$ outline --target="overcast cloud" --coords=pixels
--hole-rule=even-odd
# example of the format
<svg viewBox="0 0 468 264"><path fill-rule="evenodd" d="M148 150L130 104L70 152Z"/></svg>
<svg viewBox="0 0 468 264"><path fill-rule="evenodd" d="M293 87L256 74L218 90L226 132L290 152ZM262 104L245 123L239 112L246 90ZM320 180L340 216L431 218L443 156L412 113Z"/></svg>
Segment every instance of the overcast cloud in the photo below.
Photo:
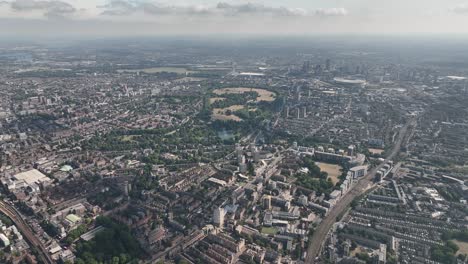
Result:
<svg viewBox="0 0 468 264"><path fill-rule="evenodd" d="M269 6L263 4L250 2L238 4L233 4L225 2L220 2L215 5L210 6L204 5L187 5L181 6L147 2L132 2L121 0L116 0L104 5L97 7L104 11L100 15L119 16L127 16L137 13L141 13L151 15L171 15L190 16L194 15L199 16L247 16L294 16L311 16L315 15L328 16L342 16L347 14L346 8L330 8L326 9L322 8L314 10L309 10L302 8L296 8L281 6L277 7Z"/></svg>
<svg viewBox="0 0 468 264"><path fill-rule="evenodd" d="M77 9L69 3L61 1L48 1L20 0L16 0L11 2L4 2L4 6L9 6L13 10L18 12L41 11L45 17L53 18L60 17L75 13Z"/></svg>
<svg viewBox="0 0 468 264"><path fill-rule="evenodd" d="M468 4L461 4L456 6L451 10L455 13L458 14L463 14L461 15L465 14L468 15Z"/></svg>
<svg viewBox="0 0 468 264"><path fill-rule="evenodd" d="M448 0L394 0L390 1L376 0L250 0L95 0L0 0L0 35L18 36L39 35L110 35L122 36L129 35L187 34L239 33L258 34L303 34L324 33L329 34L352 33L402 34L415 33L468 33L468 1Z"/></svg>

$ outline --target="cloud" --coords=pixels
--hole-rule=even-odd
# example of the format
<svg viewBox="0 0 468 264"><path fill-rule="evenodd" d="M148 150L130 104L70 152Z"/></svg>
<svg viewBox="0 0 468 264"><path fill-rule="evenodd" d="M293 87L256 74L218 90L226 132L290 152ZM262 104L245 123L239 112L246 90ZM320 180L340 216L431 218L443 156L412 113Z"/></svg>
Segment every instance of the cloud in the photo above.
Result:
<svg viewBox="0 0 468 264"><path fill-rule="evenodd" d="M105 15L118 16L129 15L137 11L138 10L137 6L126 1L122 1L116 0L102 6L98 6L98 8L106 9L100 14Z"/></svg>
<svg viewBox="0 0 468 264"><path fill-rule="evenodd" d="M349 13L348 12L345 8L330 8L328 9L317 9L315 12L315 14L322 16L345 16Z"/></svg>
<svg viewBox="0 0 468 264"><path fill-rule="evenodd" d="M129 18L136 20L148 21L151 17L155 18L208 18L219 19L228 18L241 19L248 18L269 17L277 19L286 18L328 17L345 16L349 12L344 8L336 8L309 10L302 8L296 8L281 6L272 6L255 2L232 3L223 1L216 4L206 5L197 5L193 4L183 5L162 4L155 2L157 0L111 0L102 5L91 8L86 10L75 7L70 0L12 0L10 1L0 0L0 7L7 6L12 12L34 12L35 15L40 14L48 18L63 18L86 19L102 17L114 17ZM23 17L32 17L28 14ZM91 14L91 16L85 16Z"/></svg>
<svg viewBox="0 0 468 264"><path fill-rule="evenodd" d="M102 6L97 7L104 10L100 15L115 16L125 16L140 12L141 13L152 15L186 15L207 14L211 14L211 10L202 6L169 6L157 4L146 2L131 2L120 0L114 0L107 4Z"/></svg>
<svg viewBox="0 0 468 264"><path fill-rule="evenodd" d="M173 15L224 16L228 17L243 16L257 16L262 15L288 17L324 16L343 16L348 14L347 10L343 8L319 9L311 11L301 8L273 7L255 3L236 4L232 4L224 2L220 2L214 6L193 5L187 6L171 6L148 2L130 2L122 0L115 0L105 5L97 7L103 9L100 15L109 16L125 16L137 13L142 13L150 15Z"/></svg>
<svg viewBox="0 0 468 264"><path fill-rule="evenodd" d="M450 9L453 13L460 14L468 14L468 4L461 4L455 7Z"/></svg>
<svg viewBox="0 0 468 264"><path fill-rule="evenodd" d="M66 2L56 0L48 1L42 0L38 1L34 0L16 0L12 2L7 2L12 10L20 12L35 11L42 11L46 17L63 17L77 12L76 8L70 4Z"/></svg>
<svg viewBox="0 0 468 264"><path fill-rule="evenodd" d="M307 15L307 11L303 9L299 8L274 7L264 6L266 5L249 3L238 5L233 5L223 2L219 2L216 7L216 10L223 12L225 14L234 16L236 15L253 14L257 15L258 14L266 15L289 16L303 16Z"/></svg>

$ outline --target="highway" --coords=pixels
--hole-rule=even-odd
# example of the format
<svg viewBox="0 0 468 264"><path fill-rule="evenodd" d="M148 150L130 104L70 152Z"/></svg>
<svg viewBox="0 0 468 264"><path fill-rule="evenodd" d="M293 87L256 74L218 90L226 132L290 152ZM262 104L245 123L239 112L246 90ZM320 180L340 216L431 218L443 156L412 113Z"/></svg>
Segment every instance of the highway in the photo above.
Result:
<svg viewBox="0 0 468 264"><path fill-rule="evenodd" d="M411 118L401 129L399 135L391 151L384 162L371 170L353 186L349 192L334 206L316 229L311 239L307 252L305 263L319 263L315 260L320 254L322 246L325 241L330 229L337 220L347 209L353 200L364 193L374 185L375 185L374 180L376 172L382 168L387 161L391 160L399 154L402 144L407 136L409 127L416 125L416 120Z"/></svg>
<svg viewBox="0 0 468 264"><path fill-rule="evenodd" d="M51 264L55 263L49 255L47 250L42 243L33 232L29 226L18 212L11 206L3 201L0 201L0 211L10 218L24 237L29 243L32 249L34 249L38 254L38 259L40 263Z"/></svg>

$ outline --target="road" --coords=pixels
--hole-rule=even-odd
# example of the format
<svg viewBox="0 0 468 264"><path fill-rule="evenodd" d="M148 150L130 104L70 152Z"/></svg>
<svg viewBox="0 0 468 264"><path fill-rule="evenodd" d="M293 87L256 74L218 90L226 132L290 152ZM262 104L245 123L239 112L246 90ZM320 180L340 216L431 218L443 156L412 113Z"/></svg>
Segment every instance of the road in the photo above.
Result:
<svg viewBox="0 0 468 264"><path fill-rule="evenodd" d="M42 243L33 232L29 226L22 217L13 207L6 203L0 200L0 211L10 218L24 237L29 243L31 247L38 253L38 258L40 263L51 264L55 263L49 255L47 250Z"/></svg>
<svg viewBox="0 0 468 264"><path fill-rule="evenodd" d="M351 190L334 206L316 229L311 239L307 252L305 263L316 263L315 259L319 256L320 251L329 231L339 216L341 216L347 209L353 200L358 197L371 187L372 187L376 172L384 166L386 162L397 156L400 151L402 144L407 136L409 127L415 125L416 120L411 118L401 129L398 138L389 154L384 162L371 170L353 186Z"/></svg>

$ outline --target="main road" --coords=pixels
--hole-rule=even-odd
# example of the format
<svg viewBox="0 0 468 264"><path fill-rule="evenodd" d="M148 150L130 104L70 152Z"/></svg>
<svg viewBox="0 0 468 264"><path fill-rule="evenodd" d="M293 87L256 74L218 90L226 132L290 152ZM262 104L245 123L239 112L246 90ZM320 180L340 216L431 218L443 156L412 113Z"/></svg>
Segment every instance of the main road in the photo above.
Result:
<svg viewBox="0 0 468 264"><path fill-rule="evenodd" d="M377 171L383 167L387 161L392 160L400 151L402 144L407 136L409 127L415 125L416 119L410 119L400 130L399 135L391 151L386 158L385 162L376 167L371 170L353 186L351 190L341 199L339 201L329 212L317 228L312 237L308 248L305 263L315 263L320 251L329 231L339 216L340 216L344 213L355 198L361 195L367 190L374 185L374 179Z"/></svg>
<svg viewBox="0 0 468 264"><path fill-rule="evenodd" d="M38 238L33 232L29 226L19 213L11 206L3 201L0 201L0 211L10 218L29 243L32 248L37 252L40 263L49 264L53 264L55 263L49 255L46 248Z"/></svg>

